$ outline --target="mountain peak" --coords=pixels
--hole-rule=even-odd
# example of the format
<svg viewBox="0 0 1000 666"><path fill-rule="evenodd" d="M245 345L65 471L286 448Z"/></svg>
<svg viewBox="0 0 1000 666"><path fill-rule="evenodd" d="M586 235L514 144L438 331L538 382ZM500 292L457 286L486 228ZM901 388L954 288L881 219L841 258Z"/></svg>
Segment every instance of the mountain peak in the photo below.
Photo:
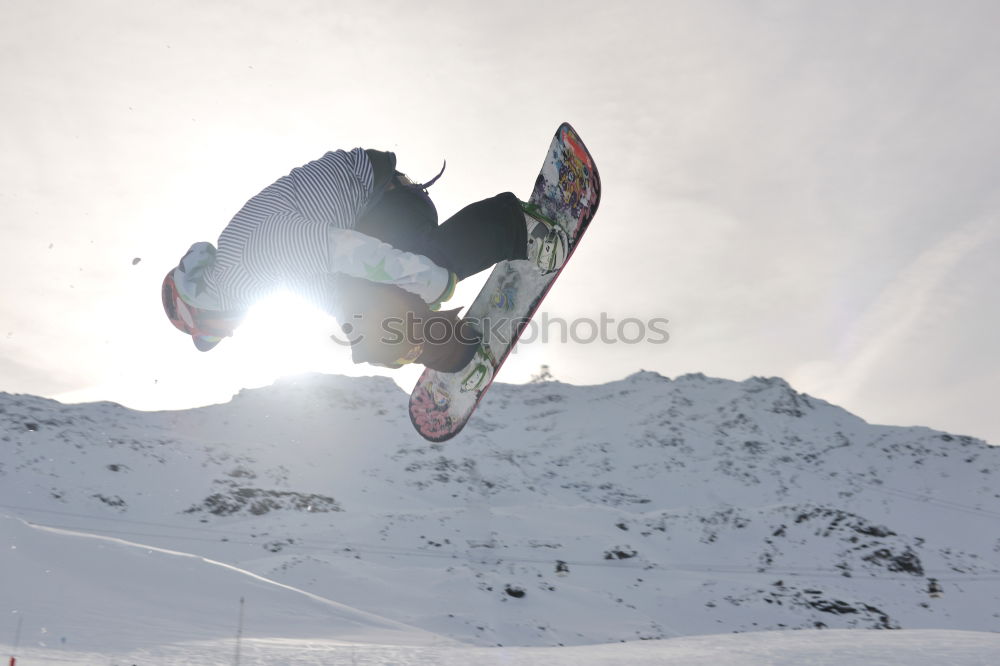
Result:
<svg viewBox="0 0 1000 666"><path fill-rule="evenodd" d="M654 371L640 370L627 376L626 381L638 382L641 381L670 381L670 379Z"/></svg>

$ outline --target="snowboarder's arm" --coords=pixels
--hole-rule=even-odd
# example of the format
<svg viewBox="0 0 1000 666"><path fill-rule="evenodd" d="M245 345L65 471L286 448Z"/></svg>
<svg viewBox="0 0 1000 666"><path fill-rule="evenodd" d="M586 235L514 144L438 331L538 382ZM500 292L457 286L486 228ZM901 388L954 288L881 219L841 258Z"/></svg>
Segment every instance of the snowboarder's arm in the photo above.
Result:
<svg viewBox="0 0 1000 666"><path fill-rule="evenodd" d="M450 271L436 264L425 256L401 251L382 241L357 231L331 228L329 232L330 268L329 272L362 278L374 283L394 285L418 296L427 304L439 303L444 295L454 289Z"/></svg>
<svg viewBox="0 0 1000 666"><path fill-rule="evenodd" d="M438 302L451 290L451 273L424 256L401 251L373 237L354 230L340 229L322 222L306 219L293 211L286 210L272 215L260 223L248 237L243 251L242 262L250 274L259 282L277 284L338 274L365 279L371 282L397 286L417 296L429 305Z"/></svg>

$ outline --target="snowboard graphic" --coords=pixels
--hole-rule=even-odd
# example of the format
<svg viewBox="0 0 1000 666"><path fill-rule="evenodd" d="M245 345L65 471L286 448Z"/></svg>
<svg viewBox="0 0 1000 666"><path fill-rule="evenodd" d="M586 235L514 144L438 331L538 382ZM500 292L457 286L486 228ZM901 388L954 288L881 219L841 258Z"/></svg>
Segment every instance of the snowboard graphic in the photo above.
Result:
<svg viewBox="0 0 1000 666"><path fill-rule="evenodd" d="M543 276L537 267L525 260L499 262L465 316L483 335L483 342L471 362L458 373L444 373L426 368L411 393L409 411L414 428L426 439L437 442L452 438L464 427L550 288L566 265L596 212L600 198L600 180L593 159L575 130L566 122L558 128L528 202L538 207L545 216L563 226L571 241L569 253L561 269Z"/></svg>

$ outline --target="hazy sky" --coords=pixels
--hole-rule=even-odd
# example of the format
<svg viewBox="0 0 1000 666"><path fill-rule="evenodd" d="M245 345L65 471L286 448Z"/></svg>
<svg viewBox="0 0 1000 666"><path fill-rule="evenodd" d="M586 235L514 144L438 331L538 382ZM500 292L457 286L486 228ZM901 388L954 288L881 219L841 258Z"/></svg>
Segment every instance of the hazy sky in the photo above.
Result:
<svg viewBox="0 0 1000 666"><path fill-rule="evenodd" d="M0 266L0 391L36 393L69 401L105 399L148 410L226 401L238 389L302 371L373 374L327 340L333 321L282 301L263 306L237 336L204 355L165 321L159 301L159 282L193 241L214 241L231 216L263 186L330 149L360 146L394 150L402 170L429 179L446 158L449 170L431 192L443 218L473 201L508 189L527 197L551 135L561 121L572 121L596 157L604 183L604 198L593 228L545 304L550 317L668 318L668 344L529 344L508 360L499 381L522 382L546 362L557 378L576 383L604 382L644 368L672 376L693 371L734 379L774 375L875 422L936 427L1000 442L1000 410L996 409L1000 267L1000 39L1000 4L987 1L847 1L445 2L0 0L0 170L4 259ZM470 302L482 279L463 285L455 302ZM417 376L412 369L393 375L408 389Z"/></svg>

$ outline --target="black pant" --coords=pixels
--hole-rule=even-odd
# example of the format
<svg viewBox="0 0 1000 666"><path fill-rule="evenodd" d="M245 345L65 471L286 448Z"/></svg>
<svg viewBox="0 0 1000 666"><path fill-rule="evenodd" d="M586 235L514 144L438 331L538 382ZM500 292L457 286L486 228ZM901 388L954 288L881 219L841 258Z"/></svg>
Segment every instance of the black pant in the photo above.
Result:
<svg viewBox="0 0 1000 666"><path fill-rule="evenodd" d="M426 256L439 265L455 273L460 280L491 267L501 260L526 259L527 231L519 200L509 191L469 205L439 225L435 206L428 195L418 186L408 185L397 176L375 205L359 221L356 230L384 241L397 249Z"/></svg>

